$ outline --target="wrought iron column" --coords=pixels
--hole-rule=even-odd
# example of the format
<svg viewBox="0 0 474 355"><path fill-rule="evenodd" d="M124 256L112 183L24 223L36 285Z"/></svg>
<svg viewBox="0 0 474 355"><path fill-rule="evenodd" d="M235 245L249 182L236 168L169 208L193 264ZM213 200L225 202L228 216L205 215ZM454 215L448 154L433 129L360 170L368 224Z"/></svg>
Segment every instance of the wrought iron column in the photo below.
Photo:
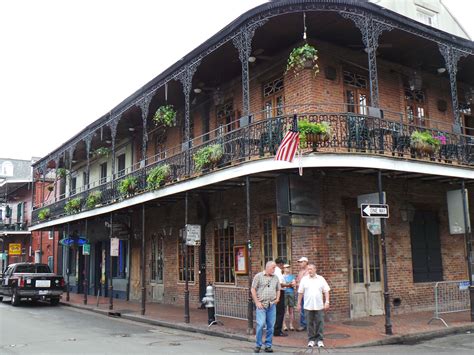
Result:
<svg viewBox="0 0 474 355"><path fill-rule="evenodd" d="M115 153L116 155L115 148L115 144L117 129L118 122L118 118L114 118L109 124L109 127L111 131L111 147L112 155L111 153L112 158L111 165L111 176L112 174L111 181L112 189L114 189L115 171L115 159L116 161Z"/></svg>
<svg viewBox="0 0 474 355"><path fill-rule="evenodd" d="M439 50L443 57L445 61L446 68L448 72L450 81L451 94L453 111L454 117L454 124L453 129L454 133L461 134L461 119L459 109L458 97L457 82L457 65L460 58L468 55L461 52L446 44L438 43Z"/></svg>
<svg viewBox="0 0 474 355"><path fill-rule="evenodd" d="M376 21L371 14L357 14L342 12L341 14L344 18L351 19L359 30L361 31L362 36L362 40L368 55L368 60L369 80L371 101L370 105L373 107L379 107L378 75L377 70L376 52L379 44L379 38L383 31L389 31L394 29L389 25Z"/></svg>
<svg viewBox="0 0 474 355"><path fill-rule="evenodd" d="M86 181L84 182L85 186L85 190L87 190L89 189L90 177L90 150L92 138L92 134L90 134L85 137L86 149L87 160L86 171Z"/></svg>
<svg viewBox="0 0 474 355"><path fill-rule="evenodd" d="M69 196L71 196L72 192L72 167L73 155L75 150L75 146L71 146L68 150L69 162L69 172L68 176L69 184Z"/></svg>
<svg viewBox="0 0 474 355"><path fill-rule="evenodd" d="M384 295L385 324L385 335L392 335L391 313L390 302L390 295L388 287L388 279L387 260L386 251L385 228L385 221L383 218L380 223L381 227L381 231L380 240L382 252L383 283ZM379 201L380 205L384 203L383 189L382 184L382 173L380 169L378 172L378 183Z"/></svg>
<svg viewBox="0 0 474 355"><path fill-rule="evenodd" d="M185 313L184 320L185 318L185 323L190 323L189 302L189 288L188 265L188 247L186 243L186 235L184 234L183 237L183 247L185 252L184 255L185 282L185 289L184 293L185 299ZM185 195L185 228L184 232L185 234L186 232L186 226L188 223L188 192L186 192Z"/></svg>
<svg viewBox="0 0 474 355"><path fill-rule="evenodd" d="M200 63L200 60L188 65L187 65L181 73L176 77L182 84L185 101L185 118L184 116L185 121L184 140L186 144L186 153L185 172L187 175L190 171L190 153L189 155L190 144L190 94L192 86L192 80L195 73Z"/></svg>
<svg viewBox="0 0 474 355"><path fill-rule="evenodd" d="M241 28L237 34L233 39L233 43L239 54L239 58L241 62L242 70L242 106L243 116L248 117L250 111L249 88L249 64L248 60L251 54L251 45L254 34L256 29L261 26L269 20L264 18L263 20L256 22L252 22Z"/></svg>
<svg viewBox="0 0 474 355"><path fill-rule="evenodd" d="M70 292L69 288L70 288L69 284L70 278L69 279L70 273L70 247L68 244L67 249L67 253L66 272L67 277L66 282L66 301L68 301L69 303L70 297ZM70 225L68 222L67 227L67 237L70 238Z"/></svg>
<svg viewBox="0 0 474 355"><path fill-rule="evenodd" d="M87 305L88 289L89 288L88 283L88 277L89 269L88 265L89 261L89 256L84 254L84 250L84 246L82 246L83 249L82 249L84 257L84 279L83 283L84 299L83 301L84 305ZM89 220L85 219L85 230L84 235L85 233L85 237L87 240L88 232L88 221Z"/></svg>
<svg viewBox="0 0 474 355"><path fill-rule="evenodd" d="M247 319L247 335L253 335L253 300L251 292L252 281L252 269L251 254L252 244L250 234L251 215L250 210L250 181L249 176L246 176L246 233L248 252L248 296Z"/></svg>
<svg viewBox="0 0 474 355"><path fill-rule="evenodd" d="M113 237L113 213L111 213L110 218L110 236L109 257L109 310L113 310L113 275L112 270L113 258L111 254L111 240Z"/></svg>
<svg viewBox="0 0 474 355"><path fill-rule="evenodd" d="M149 110L149 105L151 101L151 96L149 95L145 95L142 100L143 101L140 101L139 105L141 109L142 119L143 130L142 139L142 160L145 167L146 164L146 154L148 137L147 132L147 121Z"/></svg>
<svg viewBox="0 0 474 355"><path fill-rule="evenodd" d="M467 191L465 188L465 182L466 181L462 180L462 200L463 204L464 226L464 236L466 244L467 256L466 260L467 260L469 283L470 312L471 322L474 322L474 287L472 277L472 241L472 237L469 219L467 200Z"/></svg>
<svg viewBox="0 0 474 355"><path fill-rule="evenodd" d="M146 290L145 281L145 226L145 203L143 203L142 206L142 230L141 251L141 305L141 315L145 315Z"/></svg>

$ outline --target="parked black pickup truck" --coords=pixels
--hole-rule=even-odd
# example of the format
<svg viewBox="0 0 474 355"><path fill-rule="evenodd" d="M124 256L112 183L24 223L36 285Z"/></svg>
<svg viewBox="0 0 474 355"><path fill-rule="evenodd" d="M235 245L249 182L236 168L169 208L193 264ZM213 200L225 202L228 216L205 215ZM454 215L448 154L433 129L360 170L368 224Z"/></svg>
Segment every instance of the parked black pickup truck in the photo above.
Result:
<svg viewBox="0 0 474 355"><path fill-rule="evenodd" d="M57 305L64 290L65 285L63 277L52 273L48 265L43 264L25 263L10 264L0 279L0 302L6 296L11 298L11 304L18 307L21 299L42 300L49 300L52 305Z"/></svg>

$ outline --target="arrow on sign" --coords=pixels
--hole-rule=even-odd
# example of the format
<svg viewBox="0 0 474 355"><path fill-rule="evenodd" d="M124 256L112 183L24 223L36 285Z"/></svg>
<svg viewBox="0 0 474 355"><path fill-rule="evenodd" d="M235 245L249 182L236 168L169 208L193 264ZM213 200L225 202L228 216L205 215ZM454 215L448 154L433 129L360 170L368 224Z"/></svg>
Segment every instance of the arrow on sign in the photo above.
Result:
<svg viewBox="0 0 474 355"><path fill-rule="evenodd" d="M365 204L361 204L361 213L362 217L366 218L370 217L385 218L389 218L389 209L388 205L382 204L371 204L373 205Z"/></svg>

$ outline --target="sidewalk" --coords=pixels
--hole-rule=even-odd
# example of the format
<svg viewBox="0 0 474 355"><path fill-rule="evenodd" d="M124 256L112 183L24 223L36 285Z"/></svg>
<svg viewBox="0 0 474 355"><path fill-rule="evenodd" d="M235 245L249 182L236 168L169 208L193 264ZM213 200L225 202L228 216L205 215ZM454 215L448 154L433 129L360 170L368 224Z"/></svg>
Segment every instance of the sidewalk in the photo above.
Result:
<svg viewBox="0 0 474 355"><path fill-rule="evenodd" d="M434 320L431 324L427 324L433 315L431 311L392 316L393 336L386 336L384 326L385 320L384 316L376 316L343 321L333 321L325 323L325 343L327 348L341 348L414 342L454 333L474 331L474 323L470 322L469 312L462 312L443 315L449 326L447 329L440 321ZM254 337L246 335L247 321L228 318L218 318L222 324L207 327L207 310L196 309L190 308L190 323L186 324L184 320L184 306L179 306L150 303L146 303L146 312L144 316L140 315L141 304L135 301L113 300L113 310L109 310L109 298L99 297L99 304L97 308L97 297L88 296L88 305L83 305L83 295L70 293L70 302L65 301L66 297L64 293L61 304L131 320L189 331L241 340L254 341ZM288 337L274 337L274 344L280 346L296 347L307 346L306 332L298 332L290 331Z"/></svg>

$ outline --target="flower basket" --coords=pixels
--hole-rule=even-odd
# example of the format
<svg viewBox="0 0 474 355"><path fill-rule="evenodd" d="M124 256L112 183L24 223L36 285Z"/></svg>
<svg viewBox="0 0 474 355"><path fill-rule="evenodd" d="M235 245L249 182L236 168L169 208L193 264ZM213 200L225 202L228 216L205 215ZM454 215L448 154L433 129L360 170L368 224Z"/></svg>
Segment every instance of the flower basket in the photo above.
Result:
<svg viewBox="0 0 474 355"><path fill-rule="evenodd" d="M223 147L219 144L212 144L199 149L193 156L193 161L194 159L196 169L201 171L205 168L209 168L214 167L219 163L223 156Z"/></svg>
<svg viewBox="0 0 474 355"><path fill-rule="evenodd" d="M286 72L293 71L294 75L298 75L301 70L305 69L312 69L315 75L319 72L319 68L317 63L318 55L317 56L318 51L312 46L306 43L302 46L293 49L289 56L287 65Z"/></svg>
<svg viewBox="0 0 474 355"><path fill-rule="evenodd" d="M429 132L425 131L424 132L418 131L414 131L410 137L410 144L411 148L415 150L418 153L422 155L432 155L440 148L441 140L437 137L433 137Z"/></svg>
<svg viewBox="0 0 474 355"><path fill-rule="evenodd" d="M136 177L130 177L123 179L120 183L118 187L119 192L122 196L126 196L131 195L135 193L138 187L138 181Z"/></svg>
<svg viewBox="0 0 474 355"><path fill-rule="evenodd" d="M175 126L176 124L176 111L175 111L173 106L171 105L163 105L165 106L160 106L155 113L153 117L153 119L156 125L161 124L168 127Z"/></svg>
<svg viewBox="0 0 474 355"><path fill-rule="evenodd" d="M313 123L306 120L301 120L298 124L298 128L300 132L300 143L302 147L306 147L309 143L314 145L320 143L327 142L330 138L331 132L331 128L328 122Z"/></svg>
<svg viewBox="0 0 474 355"><path fill-rule="evenodd" d="M171 169L169 164L163 164L165 165L158 166L152 169L148 175L147 178L147 189L152 190L156 189L165 184L165 183L168 179L170 175Z"/></svg>

